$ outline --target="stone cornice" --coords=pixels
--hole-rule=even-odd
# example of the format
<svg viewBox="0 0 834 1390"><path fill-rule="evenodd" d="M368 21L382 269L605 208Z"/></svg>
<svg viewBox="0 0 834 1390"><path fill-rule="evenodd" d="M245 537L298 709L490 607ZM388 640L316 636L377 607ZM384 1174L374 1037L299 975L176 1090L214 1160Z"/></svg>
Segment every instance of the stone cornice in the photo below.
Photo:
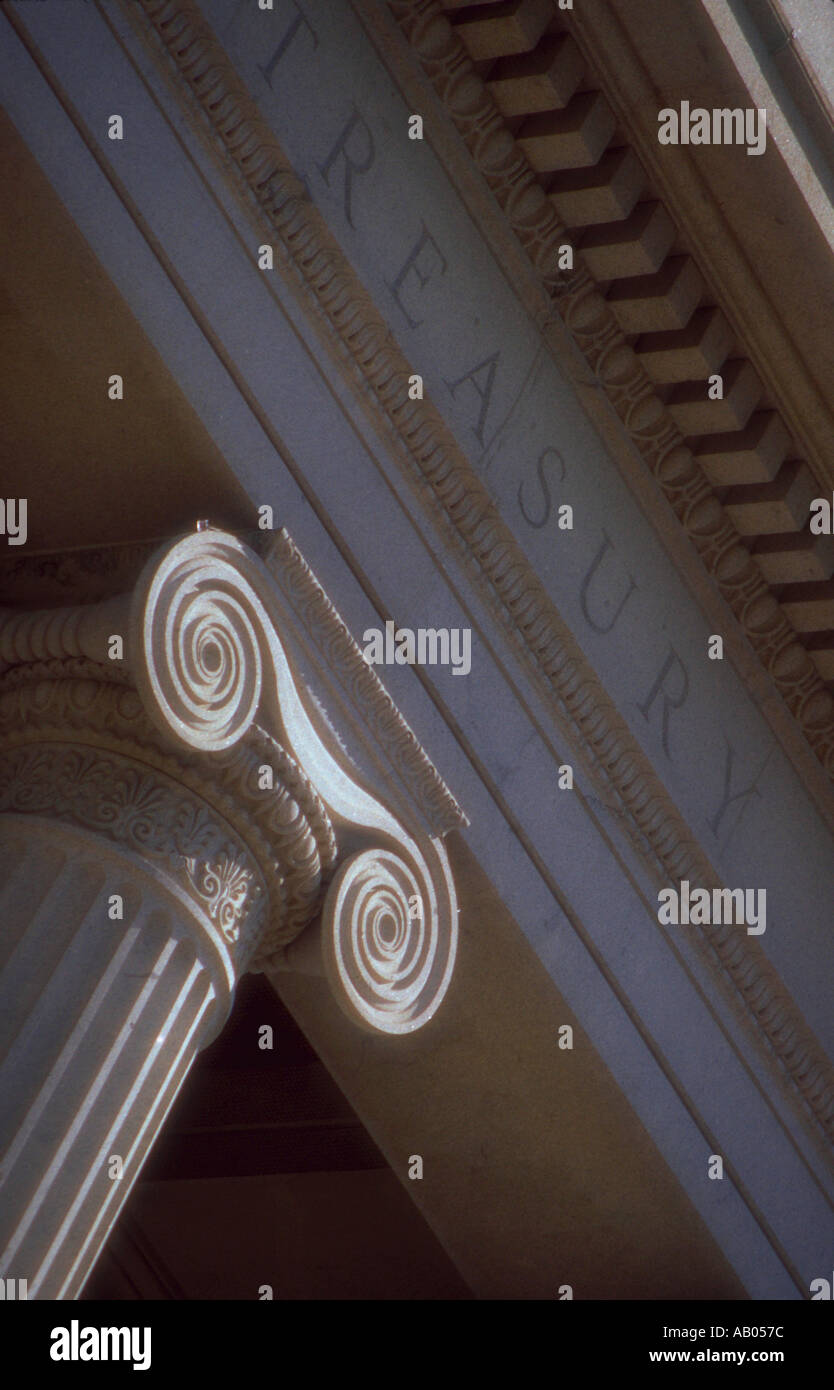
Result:
<svg viewBox="0 0 834 1390"><path fill-rule="evenodd" d="M776 113L768 106L768 149L763 157L737 160L731 151L715 151L719 159L699 160L697 147L664 148L657 141L657 109L682 97L694 99L705 81L704 103L731 106L762 105L748 93L717 33L702 12L702 0L664 2L661 9L670 29L674 28L674 61L642 1L611 5L605 0L584 0L563 18L618 116L647 177L647 190L658 196L697 257L699 268L714 297L732 322L745 356L750 356L824 492L834 485L830 448L834 419L827 377L834 362L829 338L810 331L806 310L818 309L821 277L830 287L834 273L830 245L800 242L797 234L814 220L800 186L773 147ZM729 28L734 24L730 7L722 5ZM797 270L801 270L803 295L797 296ZM829 208L829 236L834 225Z"/></svg>
<svg viewBox="0 0 834 1390"><path fill-rule="evenodd" d="M431 402L408 400L410 367L214 35L192 0L140 0L141 9L223 153L226 165L284 253L286 266L330 325L366 399L368 391L401 440L413 475L427 492L443 532L455 542L484 596L562 725L583 750L594 781L658 882L685 879L708 888L721 883L642 751L616 711L484 487ZM734 606L769 657L772 673L822 755L834 765L834 705L708 487L585 269L566 276L555 268L554 246L564 234L553 209L505 129L491 98L434 0L396 7L418 52L422 44L438 89L462 109L452 112L520 236L549 291L558 300L626 426L667 483L703 554L722 576ZM744 1016L829 1144L834 1135L834 1072L821 1047L757 943L728 928L714 928L696 938Z"/></svg>
<svg viewBox="0 0 834 1390"><path fill-rule="evenodd" d="M715 489L710 483L618 321L609 302L578 254L574 271L558 270L558 248L572 240L519 144L513 140L486 82L481 78L437 0L390 0L389 6L551 299L699 556L735 616L752 647L814 751L830 781L834 775L834 701L735 526Z"/></svg>
<svg viewBox="0 0 834 1390"><path fill-rule="evenodd" d="M29 799L74 823L102 830L80 774L68 791L72 770L85 767L136 790L139 766L150 764L158 775L140 786L143 830L150 846L150 804L161 807L161 841L177 816L170 782L184 784L227 822L269 893L269 927L254 944L256 968L293 966L290 946L320 909L322 962L342 1006L363 1026L391 1033L409 1033L431 1019L449 984L456 951L458 907L442 841L406 827L368 787L318 727L296 682L281 632L286 626L285 604L268 566L232 535L204 529L166 545L149 558L132 594L77 608L0 613L0 760L7 762L8 812L22 813ZM407 772L446 790L410 732L360 676L361 654L288 537L279 537L272 565L300 592L311 624L324 629L361 696L371 697L384 738L406 746ZM227 850L188 854L172 840L166 852L188 890L228 916L234 895L243 904L255 875ZM105 799L104 827L111 829L120 804L118 791ZM41 745L53 747L53 758L40 756Z"/></svg>

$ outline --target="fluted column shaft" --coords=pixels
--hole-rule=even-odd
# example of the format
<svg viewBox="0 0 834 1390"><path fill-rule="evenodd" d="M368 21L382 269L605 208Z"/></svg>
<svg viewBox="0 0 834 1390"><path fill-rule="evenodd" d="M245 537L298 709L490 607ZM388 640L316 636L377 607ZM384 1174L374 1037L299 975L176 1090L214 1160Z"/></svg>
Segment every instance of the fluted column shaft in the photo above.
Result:
<svg viewBox="0 0 834 1390"><path fill-rule="evenodd" d="M0 1243L4 1276L27 1279L29 1297L64 1298L77 1295L199 1048L215 1035L229 1011L230 991L227 975L194 911L166 890L161 881L86 832L21 816L0 815ZM123 902L123 918L110 918L114 894Z"/></svg>

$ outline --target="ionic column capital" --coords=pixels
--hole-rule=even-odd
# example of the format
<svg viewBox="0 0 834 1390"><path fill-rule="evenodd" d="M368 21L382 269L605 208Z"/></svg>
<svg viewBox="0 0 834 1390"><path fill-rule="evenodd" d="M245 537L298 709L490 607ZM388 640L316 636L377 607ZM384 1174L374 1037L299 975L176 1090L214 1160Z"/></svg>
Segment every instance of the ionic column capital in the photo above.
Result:
<svg viewBox="0 0 834 1390"><path fill-rule="evenodd" d="M0 811L62 818L153 859L215 924L240 969L320 960L342 1006L359 1024L386 1032L411 1032L431 1017L448 987L455 956L458 923L455 893L442 841L376 795L316 707L315 692L294 671L289 636L299 625L267 564L234 536L207 528L165 546L149 560L131 594L84 607L0 614ZM433 815L461 814L401 718L396 733ZM368 667L332 609L341 671L367 689ZM297 939L315 918L318 944Z"/></svg>

